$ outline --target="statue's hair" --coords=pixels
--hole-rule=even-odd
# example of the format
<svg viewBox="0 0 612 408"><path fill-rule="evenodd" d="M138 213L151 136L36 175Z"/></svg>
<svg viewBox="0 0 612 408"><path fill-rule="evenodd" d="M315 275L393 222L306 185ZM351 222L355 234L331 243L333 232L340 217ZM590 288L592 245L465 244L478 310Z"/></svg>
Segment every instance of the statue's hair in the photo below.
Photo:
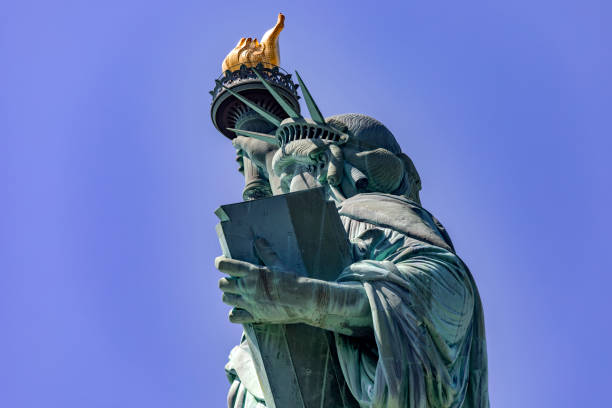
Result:
<svg viewBox="0 0 612 408"><path fill-rule="evenodd" d="M365 173L369 180L369 185L372 190L402 195L420 204L419 192L421 188L421 182L420 177L411 159L403 153L393 134L379 121L369 116L355 113L348 113L329 117L325 119L326 123L348 134L352 142L357 144L359 153L349 155L344 158Z"/></svg>
<svg viewBox="0 0 612 408"><path fill-rule="evenodd" d="M372 146L386 149L395 154L401 153L401 149L392 133L379 121L367 115L354 113L336 115L326 118L326 123L339 129L345 128L348 132L352 140L357 140L369 146L363 148L372 148Z"/></svg>

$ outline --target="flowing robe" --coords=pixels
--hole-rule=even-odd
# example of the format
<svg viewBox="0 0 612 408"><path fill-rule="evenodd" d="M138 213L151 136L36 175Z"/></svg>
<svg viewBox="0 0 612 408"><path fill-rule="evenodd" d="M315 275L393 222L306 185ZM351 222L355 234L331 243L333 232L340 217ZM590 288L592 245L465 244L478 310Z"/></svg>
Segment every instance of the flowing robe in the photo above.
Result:
<svg viewBox="0 0 612 408"><path fill-rule="evenodd" d="M455 253L450 238L440 223L426 210L404 197L378 193L368 193L354 196L340 204L338 210L352 246L354 262L340 274L339 282L360 282L365 288L371 308L374 338L367 339L335 334L338 356L343 373L351 392L362 408L488 408L487 361L482 307L476 286L468 269ZM265 404L245 339L232 350L226 369L231 385L227 403L230 408L264 408Z"/></svg>

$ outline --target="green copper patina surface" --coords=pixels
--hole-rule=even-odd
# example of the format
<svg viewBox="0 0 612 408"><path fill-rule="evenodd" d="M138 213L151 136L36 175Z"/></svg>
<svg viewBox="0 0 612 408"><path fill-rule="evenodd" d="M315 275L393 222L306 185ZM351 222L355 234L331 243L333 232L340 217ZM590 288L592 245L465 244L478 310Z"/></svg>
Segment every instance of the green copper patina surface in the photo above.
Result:
<svg viewBox="0 0 612 408"><path fill-rule="evenodd" d="M232 140L244 165L252 166L252 170L243 169L248 183L255 177L269 188L257 190L259 196L283 194L321 187L326 199L335 204L349 244L350 260L333 281L298 275L282 260L298 254L278 253L285 250L253 235L249 238L258 262L218 257L215 266L226 276L218 282L225 302L232 307L229 317L232 322L244 324L302 324L329 331L335 344L334 355L353 399L362 407L413 407L488 408L486 341L482 307L475 283L467 267L458 256L444 227L420 204L421 181L412 161L403 153L394 136L383 124L366 115L348 114L324 118L298 74L298 81L312 119L304 118L293 106L257 69L249 68L283 112L282 117L265 112L265 104L237 94L236 99L244 104L244 114L257 115L267 126L248 127L248 123L229 129L237 135ZM243 340L231 353L226 370L231 383L227 406L234 408L266 407L265 394L252 358L257 352ZM245 199L258 198L245 193ZM308 222L303 222L301 228L308 228ZM301 390L305 392L322 392L318 390Z"/></svg>

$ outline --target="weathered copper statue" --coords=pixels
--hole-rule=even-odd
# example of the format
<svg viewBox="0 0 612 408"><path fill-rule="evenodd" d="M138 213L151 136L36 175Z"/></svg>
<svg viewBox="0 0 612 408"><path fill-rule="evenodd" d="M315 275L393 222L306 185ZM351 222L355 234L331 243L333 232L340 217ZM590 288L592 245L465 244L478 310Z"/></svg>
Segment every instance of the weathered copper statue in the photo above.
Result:
<svg viewBox="0 0 612 408"><path fill-rule="evenodd" d="M422 182L410 158L402 152L393 134L380 122L363 114L345 114L324 118L297 72L297 80L312 119L300 115L296 86L289 75L279 70L278 37L285 18L280 14L277 26L266 34L261 42L243 38L223 63L224 76L219 79L213 93L212 120L220 131L233 140L246 180L245 201L275 196L252 204L253 225L251 231L237 238L226 232L224 239L240 240L244 248L254 248L250 259L217 258L215 265L226 276L219 283L224 302L231 306L230 321L245 325L247 336L232 352L226 368L231 384L228 400L229 407L281 407L277 401L291 401L291 407L323 406L488 408L486 343L482 307L475 283L466 265L456 254L446 230L435 217L422 207L419 196ZM261 353L254 349L279 327L290 327L284 333L291 343L293 324L315 328L313 338L322 333L329 333L329 363L338 368L338 400L332 405L326 401L328 360L319 374L302 368L299 346L289 350L286 364L296 372L296 395L278 395L288 391L270 386L284 369L261 365ZM294 253L284 253L288 247L266 239L286 227L288 234L320 233L323 252L308 252L321 266L334 261L346 243L348 262L330 278L317 278L317 270L301 273L287 263L308 253L296 243ZM343 237L319 226L322 218L331 219L336 213L323 217L323 212L302 211L311 207L322 208L315 195L290 195L318 188L323 201L335 203ZM267 202L276 212L289 207L290 227L265 223ZM303 379L322 374L322 388L317 388ZM227 222L233 217L220 210L220 217ZM341 242L330 250L326 243Z"/></svg>

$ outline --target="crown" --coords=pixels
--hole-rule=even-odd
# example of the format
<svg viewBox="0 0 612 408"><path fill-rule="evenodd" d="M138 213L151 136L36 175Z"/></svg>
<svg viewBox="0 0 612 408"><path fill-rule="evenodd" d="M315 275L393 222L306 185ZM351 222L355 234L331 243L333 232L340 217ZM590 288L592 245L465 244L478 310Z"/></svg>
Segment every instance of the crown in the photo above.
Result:
<svg viewBox="0 0 612 408"><path fill-rule="evenodd" d="M255 38L241 38L237 45L229 53L225 58L222 64L222 72L239 70L241 65L248 67L254 67L261 63L266 68L270 68L280 65L279 40L280 33L284 27L285 16L279 12L276 25L264 34L260 42Z"/></svg>

